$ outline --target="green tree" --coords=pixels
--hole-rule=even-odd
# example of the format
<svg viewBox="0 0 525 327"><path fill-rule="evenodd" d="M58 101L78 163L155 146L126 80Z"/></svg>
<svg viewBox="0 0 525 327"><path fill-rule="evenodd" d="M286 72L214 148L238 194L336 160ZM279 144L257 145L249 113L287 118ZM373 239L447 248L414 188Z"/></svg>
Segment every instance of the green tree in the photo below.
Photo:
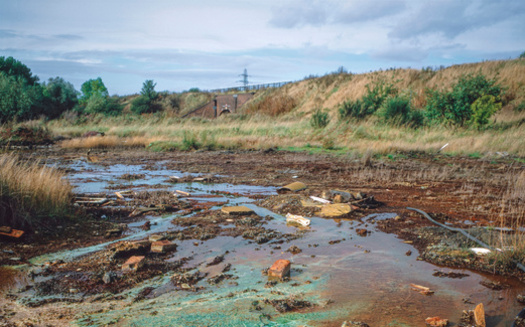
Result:
<svg viewBox="0 0 525 327"><path fill-rule="evenodd" d="M524 52L520 54L519 59L525 59L525 52Z"/></svg>
<svg viewBox="0 0 525 327"><path fill-rule="evenodd" d="M6 122L15 119L19 120L26 118L30 115L35 96L31 86L26 83L25 79L19 76L18 77L12 76L7 76L2 72L0 75L0 122Z"/></svg>
<svg viewBox="0 0 525 327"><path fill-rule="evenodd" d="M157 102L158 97L158 93L154 89L156 85L153 80L146 80L143 84L141 91L141 95L133 100L130 109L134 114L152 113L160 110L160 106Z"/></svg>
<svg viewBox="0 0 525 327"><path fill-rule="evenodd" d="M95 96L107 98L109 95L109 93L101 78L99 77L96 79L91 79L83 83L81 87L82 96L80 97L79 102L81 105L86 106L89 100L93 96Z"/></svg>
<svg viewBox="0 0 525 327"><path fill-rule="evenodd" d="M43 93L45 97L46 107L44 114L50 118L55 118L60 116L64 112L73 109L78 103L78 95L79 93L72 84L59 77L50 78L47 83L44 83L43 88Z"/></svg>
<svg viewBox="0 0 525 327"><path fill-rule="evenodd" d="M0 72L2 72L7 76L21 77L25 80L28 85L33 85L37 84L38 80L39 80L37 76L33 76L30 69L25 65L12 57L7 57L2 56L0 59Z"/></svg>
<svg viewBox="0 0 525 327"><path fill-rule="evenodd" d="M141 90L141 95L149 101L153 101L157 99L158 95L154 88L155 88L156 84L153 80L146 80L143 84L143 86Z"/></svg>

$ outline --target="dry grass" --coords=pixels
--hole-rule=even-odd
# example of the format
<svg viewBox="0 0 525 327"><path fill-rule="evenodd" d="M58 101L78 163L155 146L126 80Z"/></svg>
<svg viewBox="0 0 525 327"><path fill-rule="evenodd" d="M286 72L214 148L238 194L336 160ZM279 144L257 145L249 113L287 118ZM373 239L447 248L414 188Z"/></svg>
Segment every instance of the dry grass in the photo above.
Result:
<svg viewBox="0 0 525 327"><path fill-rule="evenodd" d="M36 162L22 162L15 154L1 154L0 159L0 222L15 227L23 227L39 225L49 225L56 219L64 217L68 212L72 195L72 188L64 178L64 174L52 168L43 166Z"/></svg>
<svg viewBox="0 0 525 327"><path fill-rule="evenodd" d="M121 138L117 136L113 135L114 136L99 136L84 138L76 138L60 142L60 146L64 148L83 149L107 148L124 147L145 147L154 142L162 140L164 138L156 137L140 137L142 136Z"/></svg>

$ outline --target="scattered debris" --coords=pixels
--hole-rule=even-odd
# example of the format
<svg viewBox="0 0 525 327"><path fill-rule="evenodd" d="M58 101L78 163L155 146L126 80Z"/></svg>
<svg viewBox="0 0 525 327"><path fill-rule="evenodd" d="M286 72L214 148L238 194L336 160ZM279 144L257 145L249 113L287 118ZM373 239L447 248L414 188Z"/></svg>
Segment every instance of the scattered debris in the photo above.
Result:
<svg viewBox="0 0 525 327"><path fill-rule="evenodd" d="M230 215L249 215L254 213L255 212L251 209L245 206L234 206L232 207L223 207L221 210L222 212L227 214Z"/></svg>
<svg viewBox="0 0 525 327"><path fill-rule="evenodd" d="M294 215L289 213L286 215L286 219L287 223L293 223L298 224L302 226L307 227L310 225L311 221L308 219L304 217L299 215Z"/></svg>
<svg viewBox="0 0 525 327"><path fill-rule="evenodd" d="M79 197L75 198L75 204L84 205L101 205L109 201L109 199L105 198L98 198L82 197Z"/></svg>
<svg viewBox="0 0 525 327"><path fill-rule="evenodd" d="M525 309L522 309L515 318L515 319L513 323L512 327L521 327L525 326Z"/></svg>
<svg viewBox="0 0 525 327"><path fill-rule="evenodd" d="M268 269L267 273L268 277L272 277L282 279L289 276L290 274L291 262L288 260L282 259L278 259L280 260L275 261L273 265Z"/></svg>
<svg viewBox="0 0 525 327"><path fill-rule="evenodd" d="M152 243L151 248L151 252L158 253L164 253L176 250L177 246L176 244L168 240L159 240L161 241L156 241Z"/></svg>
<svg viewBox="0 0 525 327"><path fill-rule="evenodd" d="M296 182L289 184L277 189L277 193L282 194L290 193L292 192L296 192L304 189L307 187L304 183L300 182Z"/></svg>
<svg viewBox="0 0 525 327"><path fill-rule="evenodd" d="M367 235L371 233L371 232L366 229L358 229L360 228L356 229L356 233L360 236L362 237L366 237Z"/></svg>
<svg viewBox="0 0 525 327"><path fill-rule="evenodd" d="M109 284L116 278L116 274L113 272L105 272L102 278L102 279L105 284Z"/></svg>
<svg viewBox="0 0 525 327"><path fill-rule="evenodd" d="M180 196L189 197L190 195L190 193L184 191L178 190L175 191L175 196Z"/></svg>
<svg viewBox="0 0 525 327"><path fill-rule="evenodd" d="M224 255L218 255L220 256L216 256L211 262L206 265L208 266L212 266L216 265L220 263L224 260Z"/></svg>
<svg viewBox="0 0 525 327"><path fill-rule="evenodd" d="M312 303L303 300L299 300L292 296L292 297L284 299L265 299L263 303L272 305L279 313L282 313L292 311L299 309L313 307Z"/></svg>
<svg viewBox="0 0 525 327"><path fill-rule="evenodd" d="M121 235L122 233L122 229L118 228L114 229L110 229L106 231L105 236L106 238L117 237Z"/></svg>
<svg viewBox="0 0 525 327"><path fill-rule="evenodd" d="M411 289L418 292L421 294L426 295L430 295L434 293L430 288L423 286L415 284L411 284L409 285L413 288Z"/></svg>
<svg viewBox="0 0 525 327"><path fill-rule="evenodd" d="M443 278L443 277L450 278L457 278L459 279L470 276L468 274L452 272L448 272L448 273L441 271L435 271L433 274L433 276Z"/></svg>
<svg viewBox="0 0 525 327"><path fill-rule="evenodd" d="M486 248L470 248L471 251L478 255L483 255L487 254L491 252L491 250Z"/></svg>
<svg viewBox="0 0 525 327"><path fill-rule="evenodd" d="M164 235L157 234L154 234L150 235L148 239L149 239L150 242L155 242L160 241L166 238L165 237Z"/></svg>
<svg viewBox="0 0 525 327"><path fill-rule="evenodd" d="M480 284L490 289L495 290L501 290L510 288L511 286L507 284L499 282L500 281L495 282L489 281L481 281Z"/></svg>
<svg viewBox="0 0 525 327"><path fill-rule="evenodd" d="M126 272L131 271L137 271L144 265L145 257L146 256L131 256L122 266L122 270Z"/></svg>
<svg viewBox="0 0 525 327"><path fill-rule="evenodd" d="M314 196L310 196L310 200L311 199L318 202L325 204L330 204L331 202L331 201L318 197Z"/></svg>
<svg viewBox="0 0 525 327"><path fill-rule="evenodd" d="M477 305L474 310L474 319L477 327L486 327L485 316L485 312L484 307L482 303L481 303Z"/></svg>
<svg viewBox="0 0 525 327"><path fill-rule="evenodd" d="M318 215L322 217L329 218L337 218L342 217L348 214L352 211L352 207L348 204L339 203L335 204L325 204L317 214Z"/></svg>
<svg viewBox="0 0 525 327"><path fill-rule="evenodd" d="M446 327L448 324L448 319L443 319L437 316L435 317L430 317L425 319L425 323L430 326L441 327Z"/></svg>
<svg viewBox="0 0 525 327"><path fill-rule="evenodd" d="M294 245L293 245L285 252L289 252L293 254L298 254L302 252L302 251L298 246Z"/></svg>
<svg viewBox="0 0 525 327"><path fill-rule="evenodd" d="M7 226L1 226L0 229L0 236L5 236L11 238L19 239L20 238L24 235L25 232L21 230L13 229L11 227Z"/></svg>

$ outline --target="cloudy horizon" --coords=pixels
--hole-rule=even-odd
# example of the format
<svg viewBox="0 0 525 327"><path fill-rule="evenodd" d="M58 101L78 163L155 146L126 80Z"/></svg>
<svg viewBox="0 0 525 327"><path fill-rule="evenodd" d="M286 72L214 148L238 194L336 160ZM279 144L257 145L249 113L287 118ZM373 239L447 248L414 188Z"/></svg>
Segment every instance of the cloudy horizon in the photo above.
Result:
<svg viewBox="0 0 525 327"><path fill-rule="evenodd" d="M240 74L247 68L250 84L298 80L310 75L322 75L343 66L350 72L359 73L393 67L414 68L446 66L471 62L515 58L525 50L525 2L520 0L472 0L466 1L448 0L300 1L219 1L204 0L190 2L161 0L146 2L116 0L110 1L93 0L88 2L64 0L20 0L3 2L0 14L0 56L11 56L27 65L42 82L57 75L74 84L77 89L87 79L101 77L111 94L125 95L139 92L144 80L153 79L157 84L156 90L178 92L195 87L206 89L240 86Z"/></svg>

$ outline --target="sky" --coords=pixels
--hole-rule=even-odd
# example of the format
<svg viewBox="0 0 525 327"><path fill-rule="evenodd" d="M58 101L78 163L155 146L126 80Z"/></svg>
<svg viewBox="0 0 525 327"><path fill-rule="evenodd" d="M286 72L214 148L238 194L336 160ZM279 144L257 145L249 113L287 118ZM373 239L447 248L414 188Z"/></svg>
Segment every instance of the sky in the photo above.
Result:
<svg viewBox="0 0 525 327"><path fill-rule="evenodd" d="M380 69L437 67L478 61L516 58L525 51L525 0L265 0L261 1L243 0L150 0L0 0L0 56L11 56L25 64L43 81L58 76L70 82L78 89L87 80L101 77L110 94L124 95L139 93L144 80L155 80L157 91L179 92L196 87L202 90L240 86L244 69L248 72L250 84L300 80L307 76L328 74L342 67L353 73L362 73Z"/></svg>

